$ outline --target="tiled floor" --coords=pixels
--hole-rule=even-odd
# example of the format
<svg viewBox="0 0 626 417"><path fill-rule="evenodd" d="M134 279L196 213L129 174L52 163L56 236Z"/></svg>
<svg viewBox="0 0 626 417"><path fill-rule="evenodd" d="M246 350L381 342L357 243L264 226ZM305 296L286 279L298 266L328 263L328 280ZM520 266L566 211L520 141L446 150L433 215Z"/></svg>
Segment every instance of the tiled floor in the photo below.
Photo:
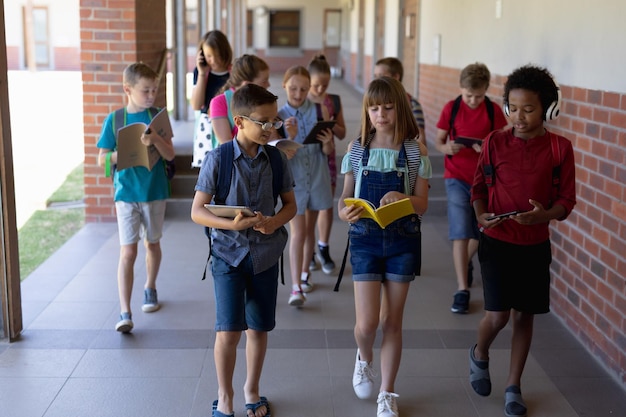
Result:
<svg viewBox="0 0 626 417"><path fill-rule="evenodd" d="M162 310L149 314L140 312L144 267L137 263L133 302L135 329L131 335L121 335L113 330L119 314L115 276L118 251L117 231L114 224L89 224L22 284L25 330L21 341L0 345L0 415L8 417L82 417L113 416L142 417L208 416L217 391L212 354L214 317L211 279L201 280L208 247L202 230L190 221L186 212L169 213L163 244L164 259L158 283ZM452 315L449 310L454 285L445 218L423 218L424 260L423 274L412 284L405 314L405 332L402 365L397 383L401 416L502 416L504 381L507 373L509 331L502 332L491 351L494 394L486 398L475 395L468 383L467 351L475 338L476 327L481 315L481 287L474 285L470 315ZM299 309L287 306L288 286L279 287L278 326L271 334L261 391L271 400L274 417L375 416L375 401L358 400L352 392L351 379L355 350L352 329L354 323L353 296L348 270L339 292L331 291L336 277L314 272L317 289L310 294L304 307ZM532 416L570 417L577 416L626 416L626 399L623 391L596 363L553 315L537 316L534 343L523 379L524 395ZM332 253L339 262L345 241L346 226L337 221L333 232ZM242 393L244 351L240 348L235 381L237 399L242 403L235 415L244 416Z"/></svg>
<svg viewBox="0 0 626 417"><path fill-rule="evenodd" d="M116 224L89 224L22 283L24 331L20 342L0 344L0 417L208 417L217 390L213 360L214 315L211 279L201 280L209 246L201 228L190 221L188 208L177 204L178 210L169 210L162 246L164 257L158 283L161 311L149 314L140 312L145 271L142 248L138 257L133 299L135 329L131 335L121 335L113 330L119 314L116 279L119 247ZM449 310L455 285L445 217L425 215L423 223L423 271L411 286L405 313L404 351L396 386L401 416L496 417L503 416L503 393L508 364L510 330L500 334L491 351L494 392L486 398L475 395L468 383L468 348L475 342L477 324L482 316L480 279L473 287L470 315L453 315ZM287 306L289 285L279 286L277 328L271 333L260 392L271 400L273 417L347 417L376 416L375 400L358 400L352 391L351 378L355 356L353 295L349 267L339 292L332 292L336 277L317 272L312 276L317 286L302 309ZM535 337L523 379L523 389L530 416L569 417L626 417L626 393L578 343L553 314L536 318ZM242 385L245 377L243 339L240 346L235 377L237 416L244 416ZM338 264L346 244L346 225L337 221L333 229L332 254ZM358 110L357 100L343 104Z"/></svg>

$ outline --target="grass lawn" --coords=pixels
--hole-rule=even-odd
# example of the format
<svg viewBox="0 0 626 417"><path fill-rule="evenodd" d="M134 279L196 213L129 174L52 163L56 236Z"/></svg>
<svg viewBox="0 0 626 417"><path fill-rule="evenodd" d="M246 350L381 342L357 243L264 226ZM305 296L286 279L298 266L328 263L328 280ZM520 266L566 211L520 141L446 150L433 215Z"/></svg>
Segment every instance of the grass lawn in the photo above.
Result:
<svg viewBox="0 0 626 417"><path fill-rule="evenodd" d="M68 176L63 184L53 194L48 200L48 210L37 210L18 231L20 274L22 280L24 279L55 252L84 225L84 209L81 204L84 197L83 180L83 165L79 164Z"/></svg>

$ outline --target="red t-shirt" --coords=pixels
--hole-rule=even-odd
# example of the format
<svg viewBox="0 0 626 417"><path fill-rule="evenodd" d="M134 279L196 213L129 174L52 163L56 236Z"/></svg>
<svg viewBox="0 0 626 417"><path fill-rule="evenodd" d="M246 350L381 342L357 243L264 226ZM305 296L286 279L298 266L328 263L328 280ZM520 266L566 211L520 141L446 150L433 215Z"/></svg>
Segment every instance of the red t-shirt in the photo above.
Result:
<svg viewBox="0 0 626 417"><path fill-rule="evenodd" d="M454 131L456 136L483 139L491 132L491 122L488 115L486 107L486 102L481 103L478 108L472 109L461 100L460 106L454 121ZM473 181L479 154L472 148L464 148L455 155L450 157L445 157L444 164L444 178L452 178L461 180L469 184ZM437 128L448 131L450 130L450 121L454 100L451 100L444 106L437 124ZM502 111L498 105L492 102L494 109L494 130L499 130L507 125L507 121ZM455 140L448 136L447 140Z"/></svg>
<svg viewBox="0 0 626 417"><path fill-rule="evenodd" d="M480 156L471 192L471 202L481 199L487 201L487 211L498 214L514 211L526 211L534 209L528 200L532 199L541 203L546 209L550 208L550 200L553 192L552 173L554 165L550 135L557 138L561 161L560 166L560 185L553 205L559 204L565 207L566 213L560 220L564 220L569 214L576 203L575 188L575 164L572 144L567 138L547 132L543 135L526 140L514 136L511 129L495 132L487 138ZM496 227L485 229L485 234L496 239L519 245L533 245L549 240L549 223L530 225L521 225L513 220L506 220ZM489 146L489 158L494 170L492 190L491 194L485 182L484 168L486 147ZM493 199L489 201L490 194Z"/></svg>

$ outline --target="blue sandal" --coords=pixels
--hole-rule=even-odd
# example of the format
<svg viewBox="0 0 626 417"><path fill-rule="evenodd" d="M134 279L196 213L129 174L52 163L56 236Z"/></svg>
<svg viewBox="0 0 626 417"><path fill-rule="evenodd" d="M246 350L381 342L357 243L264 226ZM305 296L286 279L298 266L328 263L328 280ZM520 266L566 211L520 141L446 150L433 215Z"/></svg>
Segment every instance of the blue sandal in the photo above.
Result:
<svg viewBox="0 0 626 417"><path fill-rule="evenodd" d="M261 396L259 401L255 403L253 403L245 404L246 412L248 413L248 417L250 417L248 411L252 411L255 416L256 416L256 411L261 407L265 406L266 410L266 412L265 417L271 417L270 406L269 408L269 403L266 397L262 396Z"/></svg>
<svg viewBox="0 0 626 417"><path fill-rule="evenodd" d="M489 370L489 360L479 360L474 357L474 352L476 345L470 347L469 354L470 374L469 379L472 387L476 393L482 396L488 396L491 392L491 384Z"/></svg>
<svg viewBox="0 0 626 417"><path fill-rule="evenodd" d="M217 410L218 402L218 400L215 400L212 405L212 417L234 417L234 413L229 414L225 414Z"/></svg>
<svg viewBox="0 0 626 417"><path fill-rule="evenodd" d="M525 404L522 398L521 391L519 387L515 385L511 385L505 389L505 415L508 417L527 417L527 409Z"/></svg>

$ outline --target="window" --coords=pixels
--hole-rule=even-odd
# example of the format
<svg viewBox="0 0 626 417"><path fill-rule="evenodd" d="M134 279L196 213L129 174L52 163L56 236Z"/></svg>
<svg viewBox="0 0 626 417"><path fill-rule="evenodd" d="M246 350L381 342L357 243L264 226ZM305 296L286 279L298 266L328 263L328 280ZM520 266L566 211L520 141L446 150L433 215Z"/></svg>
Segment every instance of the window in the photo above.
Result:
<svg viewBox="0 0 626 417"><path fill-rule="evenodd" d="M300 11L271 10L269 18L269 48L300 48Z"/></svg>
<svg viewBox="0 0 626 417"><path fill-rule="evenodd" d="M30 68L32 64L38 68L46 68L50 66L50 43L48 21L48 8L39 6L31 8L29 17L29 8L24 7L23 12L24 19L25 59L25 66Z"/></svg>

